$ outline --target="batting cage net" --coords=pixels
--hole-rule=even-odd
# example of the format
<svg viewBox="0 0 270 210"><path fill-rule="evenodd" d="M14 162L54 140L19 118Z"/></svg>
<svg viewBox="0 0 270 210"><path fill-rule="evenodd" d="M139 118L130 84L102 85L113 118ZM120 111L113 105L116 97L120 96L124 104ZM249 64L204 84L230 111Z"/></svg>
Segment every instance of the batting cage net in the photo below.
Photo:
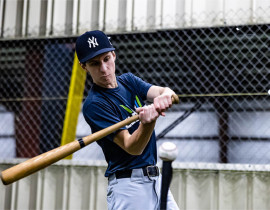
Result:
<svg viewBox="0 0 270 210"><path fill-rule="evenodd" d="M267 92L270 87L270 25L266 24L259 25L247 25L216 27L161 30L150 32L110 34L112 44L116 49L116 75L130 72L155 85L171 87L180 96L180 104L175 106L167 113L166 117L159 117L156 128L158 144L166 139L177 144L179 151L177 161L184 162L241 163L253 163L260 164L269 163L270 159L270 97ZM36 39L1 39L0 44L0 149L0 158L32 157L61 145L63 129L65 119L74 58L75 37ZM103 159L102 155L95 143L74 154L73 158L82 159ZM76 133L77 138L90 134L91 130L80 113ZM88 76L85 83L84 98L92 84L91 78Z"/></svg>

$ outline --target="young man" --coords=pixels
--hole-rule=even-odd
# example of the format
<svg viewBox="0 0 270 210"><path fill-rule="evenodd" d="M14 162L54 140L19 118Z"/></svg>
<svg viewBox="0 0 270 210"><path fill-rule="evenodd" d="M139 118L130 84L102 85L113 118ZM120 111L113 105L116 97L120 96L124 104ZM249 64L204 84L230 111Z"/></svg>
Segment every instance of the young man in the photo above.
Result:
<svg viewBox="0 0 270 210"><path fill-rule="evenodd" d="M160 115L164 116L166 110L172 106L172 100L171 98L174 93L171 89L152 85L129 73L117 77L115 74L115 65L116 55L113 47L107 36L102 31L89 31L77 38L76 45L76 51L80 64L85 71L90 74L93 80L93 85L84 103L83 112L85 119L90 126L93 133L119 122L137 113L140 120L120 129L97 142L102 149L108 165L105 175L109 180L107 197L108 205L108 209L154 210L159 208L161 181L159 170L156 165L157 159L157 154L156 141L154 131L154 127L157 119ZM169 191L167 205L168 209L179 209ZM153 102L151 105L144 105L145 100Z"/></svg>

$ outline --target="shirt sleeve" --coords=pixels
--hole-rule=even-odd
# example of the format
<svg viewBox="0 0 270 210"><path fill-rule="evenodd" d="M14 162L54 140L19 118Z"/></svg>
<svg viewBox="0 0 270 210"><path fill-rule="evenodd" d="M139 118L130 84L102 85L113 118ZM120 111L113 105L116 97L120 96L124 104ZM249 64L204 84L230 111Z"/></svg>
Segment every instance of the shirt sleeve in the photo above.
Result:
<svg viewBox="0 0 270 210"><path fill-rule="evenodd" d="M136 76L133 74L129 73L130 78L131 78L134 83L134 87L136 87L136 90L142 99L142 100L146 100L147 98L147 93L149 89L152 85L152 84L146 82L140 78Z"/></svg>

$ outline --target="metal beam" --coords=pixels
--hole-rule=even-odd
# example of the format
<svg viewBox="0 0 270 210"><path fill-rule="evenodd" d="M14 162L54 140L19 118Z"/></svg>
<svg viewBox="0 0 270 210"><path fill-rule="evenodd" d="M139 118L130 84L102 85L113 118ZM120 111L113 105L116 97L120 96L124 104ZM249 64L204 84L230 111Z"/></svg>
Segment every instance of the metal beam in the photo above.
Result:
<svg viewBox="0 0 270 210"><path fill-rule="evenodd" d="M99 18L100 12L99 14L100 6L100 1L98 0L92 0L92 4L91 17L91 22L90 24L91 30L95 30L99 29ZM106 11L104 8L104 12ZM105 8L105 3L104 6ZM105 25L105 22L104 23Z"/></svg>
<svg viewBox="0 0 270 210"><path fill-rule="evenodd" d="M40 18L39 31L39 35L41 36L45 36L46 34L47 17L48 1L49 0L41 0L41 3L40 8L41 6L40 10L41 8L40 14Z"/></svg>
<svg viewBox="0 0 270 210"><path fill-rule="evenodd" d="M15 37L21 37L22 35L22 30L23 16L23 12L24 0L17 0L16 16L15 31Z"/></svg>
<svg viewBox="0 0 270 210"><path fill-rule="evenodd" d="M155 28L156 16L156 0L148 0L147 3L147 20L146 18L147 24L146 22L147 26L147 29L153 29Z"/></svg>
<svg viewBox="0 0 270 210"><path fill-rule="evenodd" d="M71 0L67 0L66 3L66 10L65 21L66 19L65 24L65 35L72 35L73 19L73 2L75 1Z"/></svg>
<svg viewBox="0 0 270 210"><path fill-rule="evenodd" d="M118 22L117 26L118 25L117 29L120 31L125 31L126 29L127 9L127 1L125 0L119 0L118 11Z"/></svg>

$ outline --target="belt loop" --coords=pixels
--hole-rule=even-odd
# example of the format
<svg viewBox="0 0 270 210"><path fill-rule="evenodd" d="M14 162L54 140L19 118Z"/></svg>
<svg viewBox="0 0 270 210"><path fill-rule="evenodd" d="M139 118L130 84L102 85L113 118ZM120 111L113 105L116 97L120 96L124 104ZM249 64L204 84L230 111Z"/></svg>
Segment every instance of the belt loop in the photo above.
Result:
<svg viewBox="0 0 270 210"><path fill-rule="evenodd" d="M140 167L139 169L134 169L132 170L131 179L132 182L143 183L144 177L143 171Z"/></svg>
<svg viewBox="0 0 270 210"><path fill-rule="evenodd" d="M108 185L111 185L119 183L118 182L116 178L115 174L113 174L109 176L108 179Z"/></svg>

